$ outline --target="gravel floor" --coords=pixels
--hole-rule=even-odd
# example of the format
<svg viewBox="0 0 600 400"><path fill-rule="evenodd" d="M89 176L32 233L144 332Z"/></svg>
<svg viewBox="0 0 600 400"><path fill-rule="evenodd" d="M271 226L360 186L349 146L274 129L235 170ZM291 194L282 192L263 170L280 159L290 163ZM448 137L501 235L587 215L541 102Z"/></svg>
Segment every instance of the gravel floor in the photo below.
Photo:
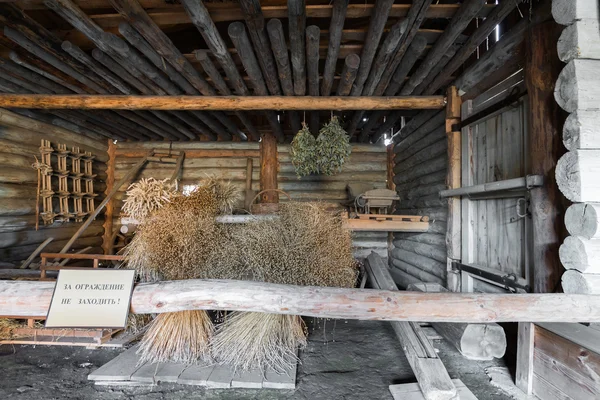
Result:
<svg viewBox="0 0 600 400"><path fill-rule="evenodd" d="M98 387L86 380L88 374L116 356L122 350L72 348L57 346L0 346L0 399L30 400L51 399L96 399L100 400L123 399L310 399L392 399L388 389L389 384L416 382L412 372L389 323L376 321L309 321L310 329L309 345L301 353L301 364L298 370L296 391L270 390L208 390L198 387L164 384L148 387ZM509 399L508 395L489 384L489 379L485 372L486 367L504 366L503 360L479 362L467 361L452 347L443 340L434 343L452 378L460 378L479 400Z"/></svg>

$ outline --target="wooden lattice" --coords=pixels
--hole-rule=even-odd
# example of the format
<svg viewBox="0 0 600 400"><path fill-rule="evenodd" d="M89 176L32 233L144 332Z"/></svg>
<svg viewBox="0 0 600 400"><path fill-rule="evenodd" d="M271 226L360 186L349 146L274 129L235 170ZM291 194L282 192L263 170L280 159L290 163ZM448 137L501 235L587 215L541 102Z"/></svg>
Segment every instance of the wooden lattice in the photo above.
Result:
<svg viewBox="0 0 600 400"><path fill-rule="evenodd" d="M65 144L58 144L55 150L49 140L42 140L40 148L41 162L35 164L40 171L40 196L43 210L40 214L44 224L51 224L56 221L68 221L73 220L77 222L83 221L84 217L95 210L94 198L98 195L94 192L94 179L97 175L93 173L93 161L95 156L88 152L81 152L79 147L72 147L70 152Z"/></svg>

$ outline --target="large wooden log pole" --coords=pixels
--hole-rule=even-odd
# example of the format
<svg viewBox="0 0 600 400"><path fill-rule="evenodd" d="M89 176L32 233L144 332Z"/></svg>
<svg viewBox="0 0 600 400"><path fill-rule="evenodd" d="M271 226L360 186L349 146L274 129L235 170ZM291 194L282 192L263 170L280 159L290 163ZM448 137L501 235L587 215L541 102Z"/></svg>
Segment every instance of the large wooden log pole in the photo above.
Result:
<svg viewBox="0 0 600 400"><path fill-rule="evenodd" d="M215 57L225 72L233 86L244 93L237 93L241 95L247 95L248 92L244 82L229 52L226 44L219 33L205 6L202 2L190 0L183 0L182 3L190 18L199 31Z"/></svg>
<svg viewBox="0 0 600 400"><path fill-rule="evenodd" d="M306 15L306 8L304 0L287 0L288 16L288 22L290 45L291 61L293 74L294 90L295 95L303 97L306 93L306 74L305 51L305 37Z"/></svg>
<svg viewBox="0 0 600 400"><path fill-rule="evenodd" d="M234 22L228 26L228 33L236 49L253 87L256 95L268 97L269 93L261 72L260 67L245 29L244 25L240 22ZM267 111L266 116L273 133L281 143L284 141L283 131L275 113L271 111Z"/></svg>
<svg viewBox="0 0 600 400"><path fill-rule="evenodd" d="M505 330L499 325L494 323L486 324L446 323L433 323L432 325L435 330L459 350L462 355L471 360L491 360L494 358L503 358L507 346ZM450 292L442 286L431 284L416 284L408 286L408 290L430 293L441 292Z"/></svg>
<svg viewBox="0 0 600 400"><path fill-rule="evenodd" d="M447 189L453 189L460 188L462 184L461 179L461 169L462 165L461 150L461 131L453 128L455 124L460 123L461 111L461 101L456 86L452 86L448 88L447 95L448 101L446 111L446 124L448 167L446 181ZM453 197L448 199L448 213L446 239L447 254L448 260L447 270L452 271L451 262L462 260L462 239L461 234L462 230L461 215L461 201L460 197ZM457 282L451 280L456 278L456 274L448 273L448 287L452 288L457 286Z"/></svg>
<svg viewBox="0 0 600 400"><path fill-rule="evenodd" d="M273 54L271 51L269 39L266 31L264 18L259 0L240 0L240 6L246 22L254 48L259 55L258 59L263 75L265 81L270 94L275 95L281 95L281 91L277 75Z"/></svg>
<svg viewBox="0 0 600 400"><path fill-rule="evenodd" d="M266 203L278 203L279 199L279 195L278 192L271 189L277 189L278 161L277 141L275 136L271 134L264 134L260 143L260 190L262 191L269 190L261 195L261 202Z"/></svg>
<svg viewBox="0 0 600 400"><path fill-rule="evenodd" d="M517 0L513 1L506 1L502 2L493 9L480 24L476 30L471 34L466 42L457 52L454 57L434 79L424 89L423 93L434 93L444 85L447 81L451 79L452 74L465 63L481 43L486 40L489 36L498 26L522 0Z"/></svg>
<svg viewBox="0 0 600 400"><path fill-rule="evenodd" d="M399 94L405 95L412 94L415 90L426 78L431 71L439 62L449 48L456 39L479 12L486 2L485 0L468 0L463 2L460 8L454 16L442 34L436 41L433 47L427 54L416 71L405 84ZM422 89L416 93L422 92Z"/></svg>
<svg viewBox="0 0 600 400"><path fill-rule="evenodd" d="M408 25L407 30L397 51L393 59L386 67L374 92L377 95L384 93L390 81L398 66L405 57L405 53L415 38L421 25L425 18L427 10L431 4L433 0L415 0L412 3L407 16Z"/></svg>
<svg viewBox="0 0 600 400"><path fill-rule="evenodd" d="M347 96L350 94L360 63L360 57L355 54L350 54L345 58L344 65L341 75L340 81L338 85L337 92L337 96Z"/></svg>
<svg viewBox="0 0 600 400"><path fill-rule="evenodd" d="M104 254L108 254L114 246L114 243L110 243L113 238L113 220L115 212L115 201L111 198L106 204L106 210L105 208L103 229L104 229L102 246ZM105 195L108 196L113 191L115 183L116 152L116 145L112 140L108 140L108 149L107 151L109 159L107 163L107 175Z"/></svg>
<svg viewBox="0 0 600 400"><path fill-rule="evenodd" d="M600 239L600 203L576 203L567 208L565 215L565 225L570 235L575 236L580 236L586 239Z"/></svg>
<svg viewBox="0 0 600 400"><path fill-rule="evenodd" d="M323 74L323 79L321 87L321 94L324 96L329 96L331 92L341 43L343 27L349 0L334 0L333 5L332 16L330 21L328 47L326 59Z"/></svg>
<svg viewBox="0 0 600 400"><path fill-rule="evenodd" d="M390 322L402 346L404 352L415 375L423 396L427 400L456 399L457 391L448 374L442 362L438 357L432 344L417 323L412 322ZM365 268L373 288L394 291L398 289L389 271L380 256L373 252L367 257Z"/></svg>
<svg viewBox="0 0 600 400"><path fill-rule="evenodd" d="M600 322L600 296L573 294L487 294L465 293L425 293L316 287L284 285L247 281L203 280L184 280L147 284L138 284L132 293L131 312L141 314L172 312L197 309L214 310L230 310L310 316L321 318L340 318L369 320L449 322ZM0 286L0 315L45 316L51 303L55 282L1 281Z"/></svg>
<svg viewBox="0 0 600 400"><path fill-rule="evenodd" d="M538 292L555 292L563 269L560 264L558 254L562 231L564 226L561 219L564 209L553 171L557 166L557 162L563 150L560 141L560 130L564 122L564 116L557 105L552 99L553 85L560 71L561 64L556 53L556 42L561 29L554 21L548 21L530 27L527 33L527 41L525 77L530 106L529 127L530 173L544 176L544 185L530 190L533 237L533 291Z"/></svg>
<svg viewBox="0 0 600 400"><path fill-rule="evenodd" d="M369 23L369 27L361 55L361 63L351 94L353 96L359 96L363 93L363 88L371 70L373 60L376 54L379 44L391 7L395 1L392 0L377 0ZM354 133L348 130L350 136Z"/></svg>
<svg viewBox="0 0 600 400"><path fill-rule="evenodd" d="M320 30L318 26L312 25L306 28L306 47L307 77L308 95L313 96L319 96L319 50ZM314 111L309 114L309 126L310 130L313 134L317 134L319 131L319 111Z"/></svg>
<svg viewBox="0 0 600 400"><path fill-rule="evenodd" d="M280 96L128 96L96 95L18 95L0 94L0 107L15 108L54 109L114 109L145 110L214 110L237 111L274 110L348 110L433 109L441 109L445 107L445 100L443 96L415 96L381 97L368 96L364 97L336 96L327 97L319 96L288 97Z"/></svg>

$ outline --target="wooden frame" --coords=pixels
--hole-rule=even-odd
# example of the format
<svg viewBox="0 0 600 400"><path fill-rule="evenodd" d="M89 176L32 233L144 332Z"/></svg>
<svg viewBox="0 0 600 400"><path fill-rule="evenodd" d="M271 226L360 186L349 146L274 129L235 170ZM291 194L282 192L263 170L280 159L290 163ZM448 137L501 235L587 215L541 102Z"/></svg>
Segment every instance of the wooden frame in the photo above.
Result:
<svg viewBox="0 0 600 400"><path fill-rule="evenodd" d="M44 95L28 94L24 95L10 94L1 94L0 99L0 108L61 109L101 109L124 110L212 110L235 111L272 110L350 110L441 109L445 107L446 101L443 96L401 96L387 97L365 96L332 96L328 97L312 96L289 97L281 96L144 96L135 95L131 96L122 95L118 96L110 95Z"/></svg>

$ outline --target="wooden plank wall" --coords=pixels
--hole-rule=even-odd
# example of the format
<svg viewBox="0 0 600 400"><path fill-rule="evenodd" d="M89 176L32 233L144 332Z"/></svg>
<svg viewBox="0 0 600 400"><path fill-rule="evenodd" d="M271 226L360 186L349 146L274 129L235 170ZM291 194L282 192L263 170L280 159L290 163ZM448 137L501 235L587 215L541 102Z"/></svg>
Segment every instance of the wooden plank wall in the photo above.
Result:
<svg viewBox="0 0 600 400"><path fill-rule="evenodd" d="M440 113L423 112L414 117L398 134L394 150L396 154L394 160L394 182L401 200L396 213L406 215L425 215L430 217L430 227L427 233L395 233L390 263L395 281L400 287L405 288L412 283L430 282L446 286L446 246L445 242L448 210L447 200L439 198L439 191L446 188L445 182L447 167L447 140L444 133L445 111Z"/></svg>
<svg viewBox="0 0 600 400"><path fill-rule="evenodd" d="M526 224L530 224L530 219L519 217L517 210L518 199L526 196L524 191L517 197L482 200L471 200L467 197L463 197L463 223L464 229L462 249L462 259L463 263L485 266L526 278L527 247L529 243L526 234ZM469 186L522 177L527 175L527 145L526 98L522 98L519 102L467 127L463 128L462 173L462 186Z"/></svg>
<svg viewBox="0 0 600 400"><path fill-rule="evenodd" d="M161 154L168 154L170 150L176 153L182 150L185 151L185 158L179 178L179 185L194 185L207 176L213 176L233 182L243 194L246 180L247 159L251 158L253 163L252 182L252 190L259 191L259 144L255 142L251 143L213 142L179 142L171 144L167 142L152 142L136 143L118 142L116 150L115 181L119 181L127 172L130 168L152 149ZM115 197L115 217L118 217L127 187L132 183L142 178L169 179L176 168L174 164L162 164L155 162L150 162L143 167L139 174L123 184ZM239 206L243 208L243 199Z"/></svg>
<svg viewBox="0 0 600 400"><path fill-rule="evenodd" d="M38 179L36 170L32 168L36 156L41 161L39 149L42 139L50 140L53 146L64 143L70 148L77 145L83 151L88 151L97 156L98 162L94 162L94 172L98 174L95 191L102 194L106 188L102 182L106 180L107 142L96 138L87 137L80 134L31 119L0 108L0 261L18 265L24 260L48 237L53 237L54 241L47 246L46 251L58 252L79 227L80 223L71 222L46 226L40 221L39 231L35 230L36 219L35 212L37 185ZM77 242L74 249L92 246L97 252L101 252L102 219L94 222ZM99 195L96 204L98 204L103 195Z"/></svg>
<svg viewBox="0 0 600 400"><path fill-rule="evenodd" d="M163 152L184 150L186 154L180 181L181 185L192 185L207 175L213 175L233 181L242 192L245 188L247 157L253 161L252 189L259 192L259 143L196 142L178 143L134 143L118 142L116 152L115 180L119 180L133 164L151 149ZM354 145L350 158L340 174L332 176L313 176L297 179L289 154L289 145L278 145L279 168L278 173L278 188L289 194L293 200L304 201L319 201L339 203L347 200L346 185L351 182L370 183L375 188L385 188L387 175L386 150L384 146ZM363 232L355 234L356 256L365 257L373 250L387 258L387 234L379 232ZM164 179L170 176L174 168L172 164L164 164L150 163L132 181L145 177L153 177L157 179ZM115 212L115 227L119 227L119 211L129 182L122 186L116 197ZM280 201L287 201L286 196L280 196Z"/></svg>
<svg viewBox="0 0 600 400"><path fill-rule="evenodd" d="M362 183L371 184L373 188L387 188L387 160L386 147L375 145L367 145L353 144L352 152L348 161L343 167L341 173L332 176L314 175L297 179L289 154L289 145L278 145L279 164L278 187L290 194L293 200L304 201L345 202L348 198L346 187L350 183ZM388 241L386 232L356 232L353 236L353 243L355 247L355 257L364 258L374 251L384 258L388 258ZM286 196L280 196L280 201L286 201Z"/></svg>
<svg viewBox="0 0 600 400"><path fill-rule="evenodd" d="M584 400L597 398L600 391L600 354L577 344L537 325L535 329L533 356L533 394L541 399L565 399Z"/></svg>

